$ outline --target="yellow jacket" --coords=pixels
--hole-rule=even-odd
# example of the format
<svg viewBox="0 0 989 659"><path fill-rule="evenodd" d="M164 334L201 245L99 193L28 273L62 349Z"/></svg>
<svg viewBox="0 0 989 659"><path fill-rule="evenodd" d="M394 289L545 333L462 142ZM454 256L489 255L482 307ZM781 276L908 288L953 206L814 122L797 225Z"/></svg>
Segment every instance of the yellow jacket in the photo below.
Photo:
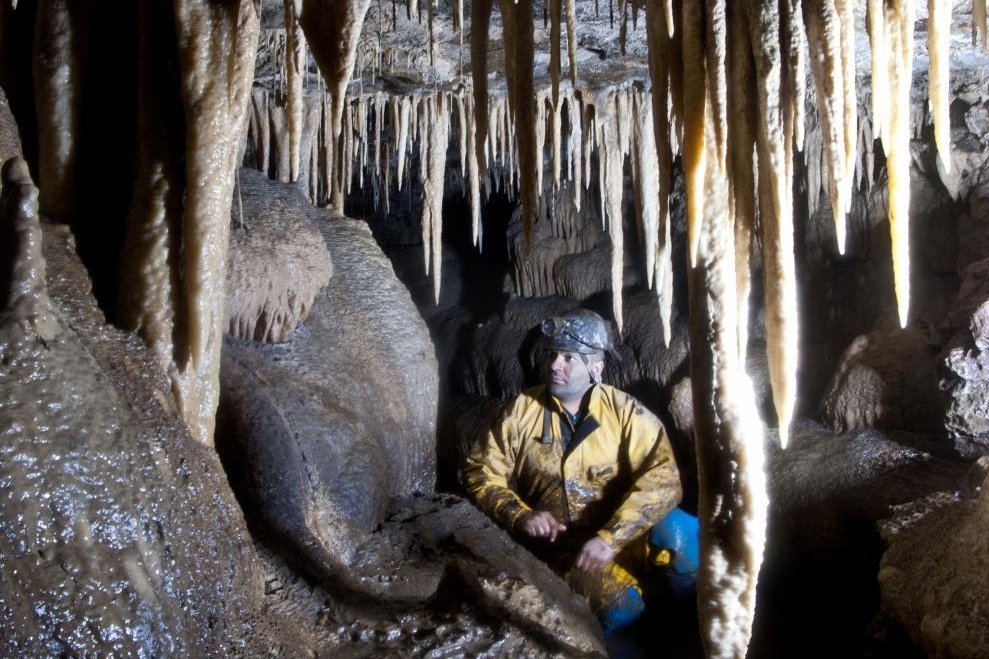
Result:
<svg viewBox="0 0 989 659"><path fill-rule="evenodd" d="M585 539L594 533L618 551L652 527L679 503L683 492L673 452L662 423L635 398L611 386L599 384L592 387L586 415L573 436L570 449L565 454L560 423L569 423L558 400L547 393L544 384L522 392L509 406L482 442L467 457L465 480L468 495L499 524L511 530L517 517L526 510L547 510L568 527L565 536Z"/></svg>

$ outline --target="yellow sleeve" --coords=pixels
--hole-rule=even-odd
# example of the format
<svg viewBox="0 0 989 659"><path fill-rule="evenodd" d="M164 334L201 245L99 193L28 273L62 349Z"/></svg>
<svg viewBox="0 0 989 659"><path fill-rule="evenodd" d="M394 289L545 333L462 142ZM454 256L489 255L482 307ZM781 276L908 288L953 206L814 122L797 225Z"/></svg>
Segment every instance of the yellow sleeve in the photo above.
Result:
<svg viewBox="0 0 989 659"><path fill-rule="evenodd" d="M510 406L488 432L483 440L473 447L466 460L464 475L467 496L483 511L504 528L512 530L519 515L531 510L508 485L514 471L518 450L517 432L511 416L514 406Z"/></svg>
<svg viewBox="0 0 989 659"><path fill-rule="evenodd" d="M638 408L642 405L636 401L622 431L629 434L628 457L634 479L625 497L607 523L596 534L617 551L648 530L678 505L682 497L682 485L672 448L662 423L648 411Z"/></svg>

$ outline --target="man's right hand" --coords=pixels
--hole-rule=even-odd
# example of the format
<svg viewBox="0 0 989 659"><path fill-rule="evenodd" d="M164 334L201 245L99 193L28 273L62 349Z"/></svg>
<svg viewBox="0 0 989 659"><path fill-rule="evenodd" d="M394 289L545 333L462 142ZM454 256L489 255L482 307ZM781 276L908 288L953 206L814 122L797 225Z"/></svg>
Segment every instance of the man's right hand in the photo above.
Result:
<svg viewBox="0 0 989 659"><path fill-rule="evenodd" d="M557 521L551 513L546 511L528 511L523 513L516 519L515 526L516 530L530 537L544 539L550 542L554 542L559 534L566 531L566 526Z"/></svg>

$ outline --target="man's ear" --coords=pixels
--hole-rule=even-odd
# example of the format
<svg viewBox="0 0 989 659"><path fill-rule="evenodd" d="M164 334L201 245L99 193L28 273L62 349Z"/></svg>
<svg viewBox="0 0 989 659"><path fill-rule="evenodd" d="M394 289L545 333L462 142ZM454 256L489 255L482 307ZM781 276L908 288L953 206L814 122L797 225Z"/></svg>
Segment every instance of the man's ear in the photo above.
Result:
<svg viewBox="0 0 989 659"><path fill-rule="evenodd" d="M604 367L604 360L592 362L591 368L592 382L598 383L602 381L602 375Z"/></svg>

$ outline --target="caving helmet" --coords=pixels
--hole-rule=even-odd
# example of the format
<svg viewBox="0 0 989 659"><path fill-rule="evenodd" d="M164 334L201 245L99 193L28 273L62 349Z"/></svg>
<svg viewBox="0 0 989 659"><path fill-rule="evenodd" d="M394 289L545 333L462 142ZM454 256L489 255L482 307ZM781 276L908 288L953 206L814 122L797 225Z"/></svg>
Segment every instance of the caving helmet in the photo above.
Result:
<svg viewBox="0 0 989 659"><path fill-rule="evenodd" d="M569 312L561 316L548 318L542 322L541 329L543 336L542 349L589 354L597 352L613 352L614 346L610 325L598 314L590 310L581 308Z"/></svg>

